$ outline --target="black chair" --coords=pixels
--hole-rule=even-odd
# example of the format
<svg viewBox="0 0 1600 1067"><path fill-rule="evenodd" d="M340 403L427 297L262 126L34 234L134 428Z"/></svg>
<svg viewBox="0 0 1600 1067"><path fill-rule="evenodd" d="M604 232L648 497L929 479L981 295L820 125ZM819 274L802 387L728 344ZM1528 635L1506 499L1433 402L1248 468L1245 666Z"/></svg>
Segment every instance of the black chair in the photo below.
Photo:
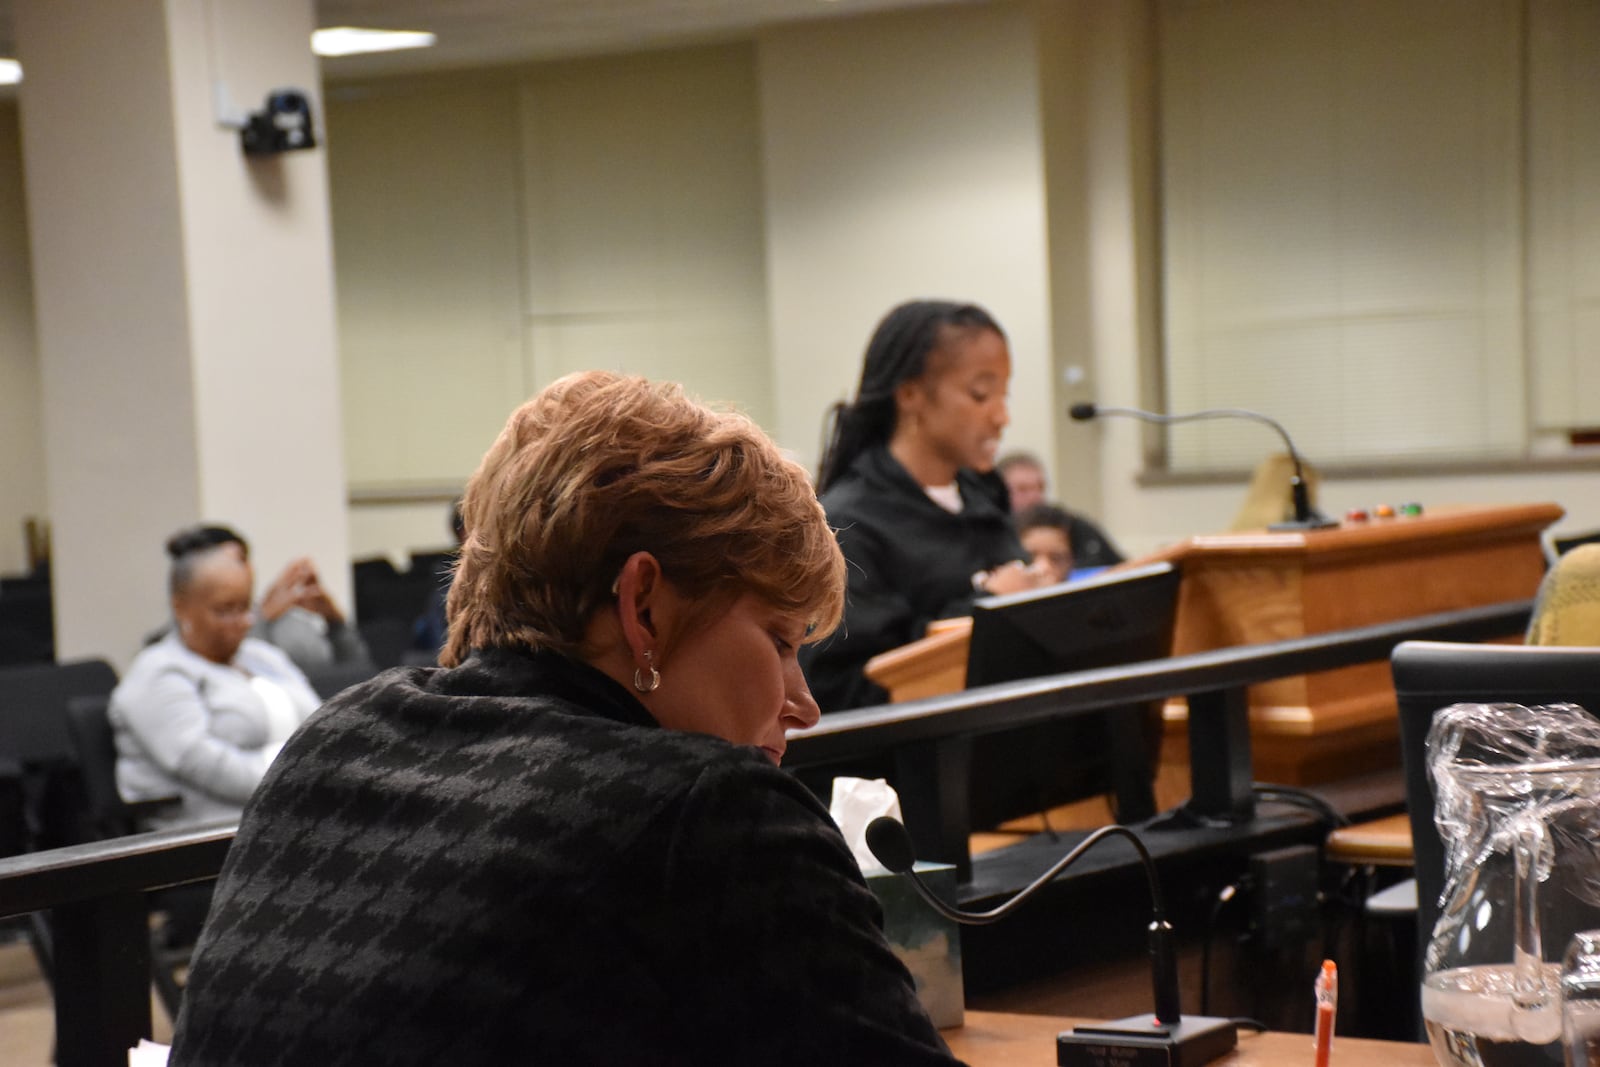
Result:
<svg viewBox="0 0 1600 1067"><path fill-rule="evenodd" d="M0 580L0 664L47 664L54 660L53 623L53 601L48 581L8 578Z"/></svg>
<svg viewBox="0 0 1600 1067"><path fill-rule="evenodd" d="M66 705L71 696L107 696L118 682L114 670L103 660L83 660L63 664L45 663L0 667L0 819L0 851L11 854L72 844L82 840L85 812L81 774L66 724ZM42 973L49 979L54 972L51 931L45 914L36 913L28 917L27 934Z"/></svg>
<svg viewBox="0 0 1600 1067"><path fill-rule="evenodd" d="M1563 554L1575 547L1585 544L1600 542L1600 529L1561 537L1552 537L1551 542L1551 548L1556 556Z"/></svg>
<svg viewBox="0 0 1600 1067"><path fill-rule="evenodd" d="M346 663L333 663L306 669L305 676L318 696L325 701L347 688L370 679L383 669L371 661L357 661Z"/></svg>
<svg viewBox="0 0 1600 1067"><path fill-rule="evenodd" d="M67 726L77 754L87 806L88 839L107 839L139 832L143 819L182 805L177 796L134 802L124 801L117 790L115 775L116 754L113 729L107 715L108 697L101 695L70 697L66 711ZM194 915L192 923L160 923L151 929L151 978L169 1018L176 1021L183 991L177 975L188 966L193 946L193 933L179 928L191 925L196 931L209 905L210 886L183 886L148 895L153 911Z"/></svg>
<svg viewBox="0 0 1600 1067"><path fill-rule="evenodd" d="M82 803L75 750L67 728L67 702L74 696L108 696L118 681L114 670L104 660L92 659L59 664L34 664L0 668L0 758L15 761L23 770L28 797L25 833L26 847L31 850L73 843L81 838Z"/></svg>
<svg viewBox="0 0 1600 1067"><path fill-rule="evenodd" d="M1426 739L1436 711L1457 703L1576 704L1600 717L1600 648L1488 645L1414 641L1401 643L1392 653L1391 664L1398 699L1400 733L1407 805L1411 822L1417 891L1416 973L1420 980L1423 955L1439 915L1439 900L1444 884L1444 849L1434 822L1435 806L1427 772Z"/></svg>
<svg viewBox="0 0 1600 1067"><path fill-rule="evenodd" d="M459 554L458 550L445 550L411 553L409 569L414 574L428 575L437 578L442 577L446 580Z"/></svg>
<svg viewBox="0 0 1600 1067"><path fill-rule="evenodd" d="M106 839L139 832L145 818L171 810L181 804L181 798L174 796L134 802L125 801L118 791L115 778L116 755L113 729L108 717L109 697L101 695L69 697L66 710L66 721L80 770L86 803L86 822L90 839Z"/></svg>
<svg viewBox="0 0 1600 1067"><path fill-rule="evenodd" d="M431 571L397 571L387 558L356 560L352 565L352 573L356 618L363 624L384 620L398 620L407 626L425 609L437 578Z"/></svg>
<svg viewBox="0 0 1600 1067"><path fill-rule="evenodd" d="M374 619L362 618L357 624L358 630L367 648L370 659L375 666L372 671L400 665L406 652L412 648L412 618L379 617Z"/></svg>

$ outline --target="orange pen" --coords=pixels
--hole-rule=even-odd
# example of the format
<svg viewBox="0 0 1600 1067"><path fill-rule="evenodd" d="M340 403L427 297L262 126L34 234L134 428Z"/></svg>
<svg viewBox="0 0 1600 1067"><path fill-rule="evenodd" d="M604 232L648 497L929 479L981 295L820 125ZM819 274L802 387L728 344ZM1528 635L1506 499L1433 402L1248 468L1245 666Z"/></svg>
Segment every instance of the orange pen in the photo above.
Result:
<svg viewBox="0 0 1600 1067"><path fill-rule="evenodd" d="M1315 1035L1315 1067L1329 1067L1334 1032L1337 1001L1337 972L1335 963L1331 960L1324 960L1314 984L1314 991L1316 1006Z"/></svg>

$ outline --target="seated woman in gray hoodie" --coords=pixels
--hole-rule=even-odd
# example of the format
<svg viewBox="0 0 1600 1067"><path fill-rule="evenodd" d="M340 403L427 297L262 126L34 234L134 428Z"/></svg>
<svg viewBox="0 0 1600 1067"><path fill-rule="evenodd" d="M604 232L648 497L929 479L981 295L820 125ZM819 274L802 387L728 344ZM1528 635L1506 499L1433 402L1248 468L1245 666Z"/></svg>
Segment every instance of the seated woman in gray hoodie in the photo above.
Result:
<svg viewBox="0 0 1600 1067"><path fill-rule="evenodd" d="M109 713L116 740L118 791L129 801L176 795L182 797L182 809L152 821L152 827L236 819L280 747L321 702L304 676L283 651L249 635L253 620L251 567L235 545L219 544L200 548L174 558L169 581L175 626L165 637L141 651L112 695Z"/></svg>

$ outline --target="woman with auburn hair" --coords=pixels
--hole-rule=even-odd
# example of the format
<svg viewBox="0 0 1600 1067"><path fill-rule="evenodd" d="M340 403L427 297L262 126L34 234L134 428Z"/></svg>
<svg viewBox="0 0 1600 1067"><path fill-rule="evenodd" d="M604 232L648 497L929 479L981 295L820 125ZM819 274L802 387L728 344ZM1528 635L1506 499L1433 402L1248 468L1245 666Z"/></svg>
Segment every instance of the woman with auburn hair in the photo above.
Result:
<svg viewBox="0 0 1600 1067"><path fill-rule="evenodd" d="M826 810L779 766L788 732L819 718L795 654L839 622L845 565L806 477L747 419L698 406L675 387L598 371L559 379L514 413L469 483L462 508L467 532L451 591L444 668L395 669L334 699L289 742L251 802L221 875L177 1027L172 1063L932 1064L953 1062L918 1002L910 979L879 933L879 910Z"/></svg>

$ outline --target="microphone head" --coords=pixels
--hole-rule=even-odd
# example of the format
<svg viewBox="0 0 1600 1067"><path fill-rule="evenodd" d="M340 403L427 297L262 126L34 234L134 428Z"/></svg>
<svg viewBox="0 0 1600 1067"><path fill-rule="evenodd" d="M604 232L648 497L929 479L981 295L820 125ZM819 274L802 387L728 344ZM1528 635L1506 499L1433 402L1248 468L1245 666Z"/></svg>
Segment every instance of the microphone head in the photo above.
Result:
<svg viewBox="0 0 1600 1067"><path fill-rule="evenodd" d="M1079 421L1086 421L1094 419L1097 415L1097 406L1092 403L1078 403L1070 406L1068 414L1072 420Z"/></svg>
<svg viewBox="0 0 1600 1067"><path fill-rule="evenodd" d="M893 873L902 874L912 871L915 861L915 851L907 830L901 822L889 816L880 816L868 824L865 834L865 840L871 852L884 867Z"/></svg>

